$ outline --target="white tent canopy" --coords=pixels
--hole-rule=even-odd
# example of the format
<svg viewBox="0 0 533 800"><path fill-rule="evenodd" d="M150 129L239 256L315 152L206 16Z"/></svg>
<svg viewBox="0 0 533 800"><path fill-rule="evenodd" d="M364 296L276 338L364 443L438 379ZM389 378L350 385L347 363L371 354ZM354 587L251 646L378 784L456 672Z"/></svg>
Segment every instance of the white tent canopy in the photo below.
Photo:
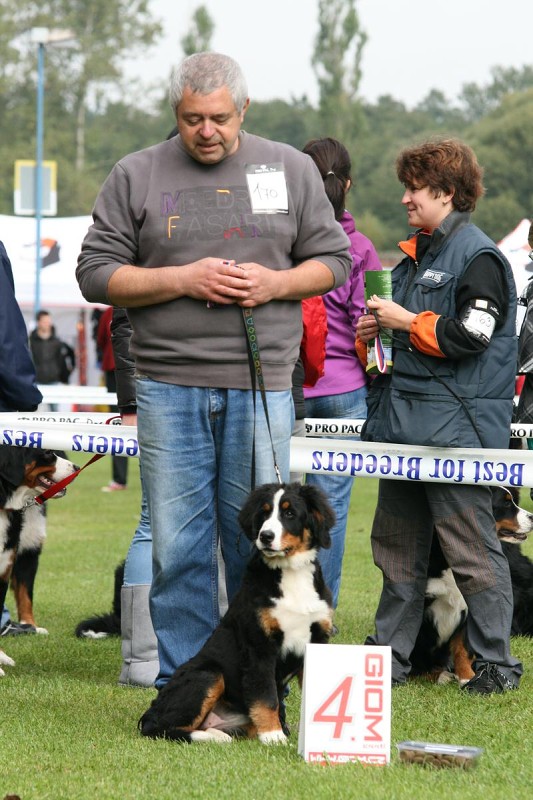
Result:
<svg viewBox="0 0 533 800"><path fill-rule="evenodd" d="M100 306L87 303L81 295L75 275L76 264L82 241L93 218L89 216L63 218L55 217L43 218L41 222L41 255L43 262L40 279L40 298L39 307L51 312L58 336L75 349L79 349L79 323L84 321L87 352L87 383L98 384L100 376L92 336L91 316L93 309ZM34 217L0 215L0 235L12 264L17 299L25 318L29 331L34 327L34 318L36 291L36 223ZM73 384L80 382L77 370L70 379Z"/></svg>
<svg viewBox="0 0 533 800"><path fill-rule="evenodd" d="M40 283L40 306L50 310L60 307L80 308L88 306L81 294L75 276L75 270L82 241L92 220L90 216L59 218L53 217L43 218L41 224L41 253L43 261ZM36 276L36 223L33 217L20 217L0 215L0 238L4 243L13 267L17 299L22 309L33 309L35 300Z"/></svg>
<svg viewBox="0 0 533 800"><path fill-rule="evenodd" d="M531 223L530 219L524 218L518 225L497 244L509 261L511 265L515 279L518 294L520 295L525 287L528 281L533 275L533 261L528 257L531 249L528 243L528 235Z"/></svg>

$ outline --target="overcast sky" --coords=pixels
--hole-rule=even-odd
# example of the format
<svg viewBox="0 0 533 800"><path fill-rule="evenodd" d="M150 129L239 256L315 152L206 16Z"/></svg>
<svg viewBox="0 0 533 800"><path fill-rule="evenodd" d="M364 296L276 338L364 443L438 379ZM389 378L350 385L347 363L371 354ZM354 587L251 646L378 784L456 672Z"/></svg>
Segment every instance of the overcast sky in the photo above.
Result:
<svg viewBox="0 0 533 800"><path fill-rule="evenodd" d="M356 6L362 26L368 36L362 62L363 76L360 93L364 99L373 102L381 95L389 94L412 108L432 89L441 89L450 101L455 100L464 82L485 85L490 82L490 70L494 65L519 68L533 63L533 0L505 0L497 3L480 0L358 0ZM166 36L152 51L128 63L128 74L146 81L167 80L171 69L183 56L179 41L189 29L193 12L203 3L216 24L211 48L231 55L241 64L247 77L251 99L264 100L275 98L289 99L306 94L312 103L317 102L317 82L310 62L317 30L318 0L151 0L152 12L164 22Z"/></svg>

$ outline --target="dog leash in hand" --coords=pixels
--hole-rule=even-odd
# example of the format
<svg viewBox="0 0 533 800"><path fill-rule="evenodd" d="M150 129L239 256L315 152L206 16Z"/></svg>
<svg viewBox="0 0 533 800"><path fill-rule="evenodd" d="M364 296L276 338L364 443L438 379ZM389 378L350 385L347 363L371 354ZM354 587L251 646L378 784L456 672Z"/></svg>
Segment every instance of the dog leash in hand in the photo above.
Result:
<svg viewBox="0 0 533 800"><path fill-rule="evenodd" d="M277 462L268 411L267 401L257 334L253 318L252 310L249 308L242 308L243 319L246 335L248 359L251 377L254 412L254 431L252 445L252 457L251 480L252 489L255 488L255 436L256 414L256 385L258 382L270 439L274 465L274 470L279 484L283 483Z"/></svg>

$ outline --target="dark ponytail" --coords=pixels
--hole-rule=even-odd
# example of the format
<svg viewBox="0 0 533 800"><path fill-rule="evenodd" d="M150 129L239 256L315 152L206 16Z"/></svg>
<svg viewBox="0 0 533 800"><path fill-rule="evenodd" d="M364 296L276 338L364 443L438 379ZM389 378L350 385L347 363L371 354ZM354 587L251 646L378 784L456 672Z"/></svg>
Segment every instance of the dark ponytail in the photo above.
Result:
<svg viewBox="0 0 533 800"><path fill-rule="evenodd" d="M334 209L335 218L339 221L345 209L345 197L348 183L351 179L351 161L347 149L337 140L329 137L309 141L304 147L302 151L312 158L318 168L323 179L326 193Z"/></svg>

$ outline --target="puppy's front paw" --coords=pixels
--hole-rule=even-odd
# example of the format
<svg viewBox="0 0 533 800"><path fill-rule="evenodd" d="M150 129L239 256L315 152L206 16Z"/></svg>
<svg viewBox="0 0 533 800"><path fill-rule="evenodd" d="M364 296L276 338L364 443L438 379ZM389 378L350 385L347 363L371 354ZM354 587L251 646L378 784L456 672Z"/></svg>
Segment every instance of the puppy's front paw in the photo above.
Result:
<svg viewBox="0 0 533 800"><path fill-rule="evenodd" d="M215 728L211 728L208 730L196 730L190 733L191 741L196 742L203 741L201 742L210 741L221 743L232 743L232 737L228 734Z"/></svg>
<svg viewBox="0 0 533 800"><path fill-rule="evenodd" d="M258 739L264 744L287 744L287 738L281 729L280 729L259 734Z"/></svg>
<svg viewBox="0 0 533 800"><path fill-rule="evenodd" d="M15 661L8 656L4 651L0 650L0 664L11 666L15 666ZM5 676L5 672L0 668L0 677Z"/></svg>
<svg viewBox="0 0 533 800"><path fill-rule="evenodd" d="M440 685L445 685L450 683L456 680L455 674L447 670L443 670L439 675L436 682Z"/></svg>

